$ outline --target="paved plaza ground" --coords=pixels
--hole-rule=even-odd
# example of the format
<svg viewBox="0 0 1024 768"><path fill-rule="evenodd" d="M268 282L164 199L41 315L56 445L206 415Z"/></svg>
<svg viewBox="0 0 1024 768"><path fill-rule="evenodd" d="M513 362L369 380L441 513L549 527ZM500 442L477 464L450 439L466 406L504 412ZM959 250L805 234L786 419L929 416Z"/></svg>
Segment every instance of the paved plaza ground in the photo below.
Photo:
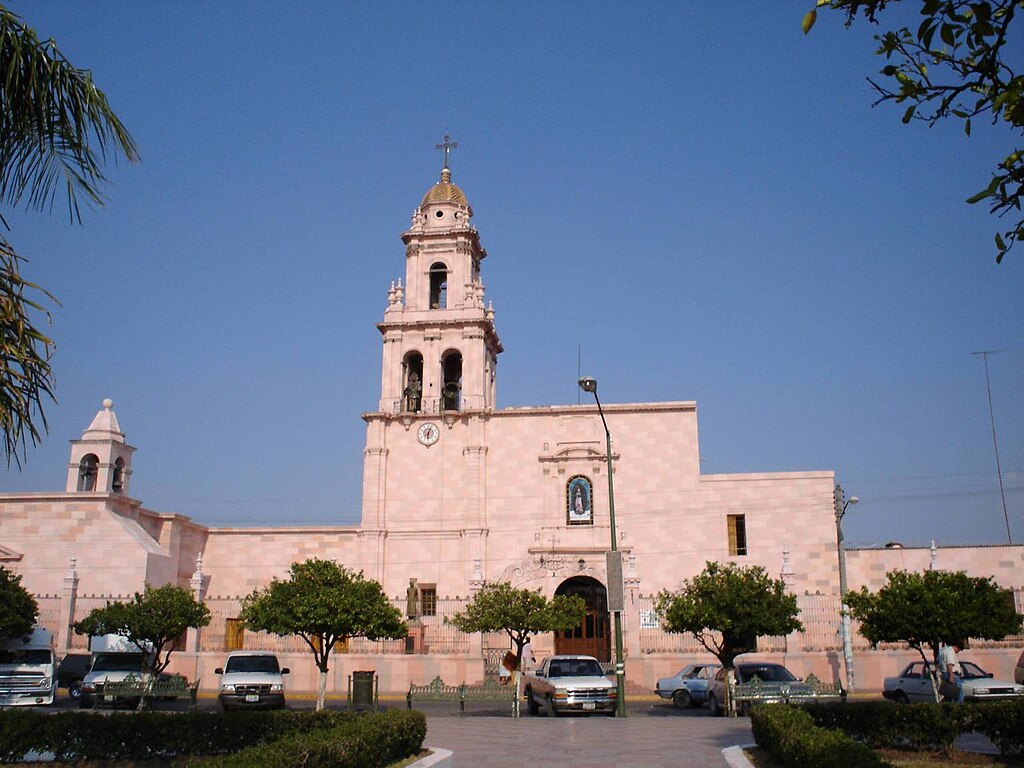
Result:
<svg viewBox="0 0 1024 768"><path fill-rule="evenodd" d="M721 750L728 745L752 743L749 719L710 718L706 710L689 713L651 708L632 710L625 719L603 717L525 717L515 720L488 712L474 713L464 718L424 707L429 726L425 744L452 750L457 767L506 768L572 767L589 768L660 768L665 765L680 768L717 768L721 763Z"/></svg>

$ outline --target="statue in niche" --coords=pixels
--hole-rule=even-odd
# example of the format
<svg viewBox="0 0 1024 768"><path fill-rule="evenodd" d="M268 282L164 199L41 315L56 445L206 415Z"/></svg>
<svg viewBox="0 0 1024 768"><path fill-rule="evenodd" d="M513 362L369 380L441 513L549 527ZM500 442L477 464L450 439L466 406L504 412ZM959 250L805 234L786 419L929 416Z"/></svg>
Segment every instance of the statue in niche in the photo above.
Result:
<svg viewBox="0 0 1024 768"><path fill-rule="evenodd" d="M408 382L404 392L406 403L406 410L410 412L419 412L421 407L422 387L418 374L415 371L410 374Z"/></svg>
<svg viewBox="0 0 1024 768"><path fill-rule="evenodd" d="M416 579L411 578L407 591L407 619L418 619L418 607L419 591L416 583Z"/></svg>

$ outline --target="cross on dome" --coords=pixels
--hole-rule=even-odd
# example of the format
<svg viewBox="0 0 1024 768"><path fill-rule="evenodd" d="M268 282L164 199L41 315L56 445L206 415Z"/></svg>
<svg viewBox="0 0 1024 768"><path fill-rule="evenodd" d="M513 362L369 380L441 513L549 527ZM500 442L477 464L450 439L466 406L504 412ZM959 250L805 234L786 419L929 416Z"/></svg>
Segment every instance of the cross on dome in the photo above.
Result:
<svg viewBox="0 0 1024 768"><path fill-rule="evenodd" d="M435 149L443 151L444 160L443 161L443 169L449 169L448 161L451 150L458 147L458 143L449 141L451 137L446 133L443 138L443 143L435 145Z"/></svg>

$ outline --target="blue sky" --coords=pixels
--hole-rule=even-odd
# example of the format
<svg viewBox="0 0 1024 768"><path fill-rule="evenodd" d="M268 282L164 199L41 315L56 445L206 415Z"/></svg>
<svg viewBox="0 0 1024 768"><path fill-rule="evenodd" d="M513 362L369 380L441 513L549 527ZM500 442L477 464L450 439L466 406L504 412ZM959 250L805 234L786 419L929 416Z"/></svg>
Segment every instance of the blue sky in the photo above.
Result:
<svg viewBox="0 0 1024 768"><path fill-rule="evenodd" d="M468 194L485 248L484 278L505 350L498 364L500 406L576 403L577 349L585 373L598 377L604 403L696 399L705 473L827 469L861 502L846 518L847 539L853 543L1006 541L980 350L995 349L990 372L1006 499L1015 541L1024 540L1024 250L994 265L993 221L982 207L964 205L1014 143L1004 128L901 125L901 107L876 107L865 77L881 69L870 29L825 13L807 38L799 24L810 3L591 3L135 3L9 2L8 6L93 76L141 147L143 163L111 168L107 206L72 226L58 205L52 215L6 211L12 243L31 260L24 273L60 298L53 325L59 405L49 406L50 434L23 467L2 474L4 491L62 489L70 440L79 436L107 396L136 452L131 494L155 510L187 514L208 525L355 524L359 519L365 412L376 408L380 381L380 322L389 284L405 271L401 231L441 167L434 145L448 132L459 144L452 157L453 179Z"/></svg>

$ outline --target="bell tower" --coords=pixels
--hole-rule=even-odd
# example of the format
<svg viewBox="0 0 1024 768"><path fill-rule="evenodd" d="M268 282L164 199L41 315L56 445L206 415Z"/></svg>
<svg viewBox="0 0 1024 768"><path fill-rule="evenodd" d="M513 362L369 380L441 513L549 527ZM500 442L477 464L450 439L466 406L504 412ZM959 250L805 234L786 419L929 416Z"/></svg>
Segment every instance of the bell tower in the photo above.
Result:
<svg viewBox="0 0 1024 768"><path fill-rule="evenodd" d="M437 148L445 152L440 180L429 189L413 213L410 228L401 236L406 248L406 278L391 284L383 322L377 325L383 337L383 358L380 412L387 414L436 414L490 410L495 407L497 355L503 350L494 327L494 309L484 303L484 287L481 277L481 264L487 254L471 221L474 212L462 190L453 183L448 161L451 150L457 146L446 137Z"/></svg>
<svg viewBox="0 0 1024 768"><path fill-rule="evenodd" d="M132 472L131 463L135 448L127 445L110 399L104 399L101 408L79 440L72 441L66 488L66 492L91 492L127 494L130 476Z"/></svg>

